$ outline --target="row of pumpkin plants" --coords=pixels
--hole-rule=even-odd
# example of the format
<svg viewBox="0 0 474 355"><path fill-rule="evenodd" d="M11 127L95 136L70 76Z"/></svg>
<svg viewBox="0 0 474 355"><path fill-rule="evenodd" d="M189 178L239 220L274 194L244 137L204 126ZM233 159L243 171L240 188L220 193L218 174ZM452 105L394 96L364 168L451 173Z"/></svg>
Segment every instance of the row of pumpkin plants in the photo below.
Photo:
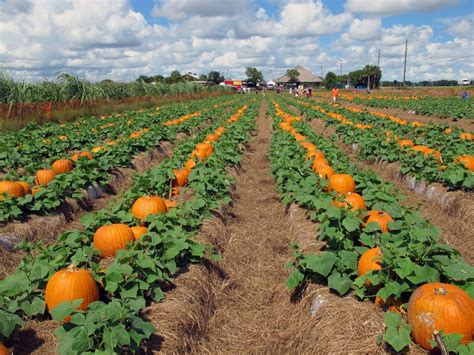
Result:
<svg viewBox="0 0 474 355"><path fill-rule="evenodd" d="M309 125L281 108L282 102L267 106L274 121L275 132L273 136L270 157L273 173L284 204L296 203L309 211L309 219L319 223L319 238L326 242L326 249L318 254L304 254L294 245L295 260L288 266L293 269L285 284L291 289L301 287L309 282L326 283L330 289L342 296L352 291L362 300L371 300L390 312L385 315L386 331L382 338L395 350L400 352L411 343L410 334L416 343L428 350L436 346L432 337L434 331L441 331L440 337L451 351L468 354L474 351L473 335L474 327L474 268L465 262L458 252L440 241L439 231L416 212L400 205L400 197L393 185L382 181L373 171L361 171L351 164L346 155L335 147L333 143L314 133Z"/></svg>
<svg viewBox="0 0 474 355"><path fill-rule="evenodd" d="M359 149L359 156L367 160L381 159L390 162L398 162L402 163L401 172L429 182L441 182L449 188L471 190L474 186L474 138L466 133L461 140L444 126L431 125L427 126L421 125L413 126L379 118L368 113L322 103L313 106L310 102L299 100L290 100L310 119L323 119L327 125L334 125L337 133L343 137L343 141L348 144L357 144Z"/></svg>
<svg viewBox="0 0 474 355"><path fill-rule="evenodd" d="M74 143L73 147L81 147L82 151L74 153L68 153L69 143L51 156L37 161L32 161L28 166L24 175L20 176L14 171L4 176L4 180L0 182L0 222L23 218L31 213L44 213L52 211L60 206L67 197L79 200L84 197L84 187L91 185L99 186L107 184L111 176L111 171L117 167L129 165L134 155L139 152L151 150L164 140L171 141L175 139L178 132L188 133L201 122L214 119L220 115L222 105L232 108L239 104L235 100L229 104L229 98L222 98L201 100L190 105L188 109L180 107L181 117L173 118L177 111L174 105L159 113L139 114L132 119L127 115L113 116L114 120L121 119L121 123L117 122L106 125L114 124L114 128L120 131L121 139L114 133L112 141L109 132L105 131L100 134L93 136L92 140L85 143L78 137L89 137L89 125L82 126ZM184 113L190 109L200 108L198 112ZM129 121L133 121L133 126L129 126Z"/></svg>
<svg viewBox="0 0 474 355"><path fill-rule="evenodd" d="M24 243L20 246L26 255L15 272L0 282L0 338L9 345L15 340L21 342L22 334L17 332L28 319L47 320L51 317L60 323L55 333L58 343L57 351L62 354L81 354L87 352L114 353L138 350L155 330L142 311L151 303L160 301L179 269L190 263L218 257L209 245L199 243L193 239L203 221L223 204L231 202L228 192L234 181L225 168L239 163L243 148L255 126L258 101L245 99L239 101L247 103L228 118L224 117L212 126L180 144L175 150L172 158L164 160L160 165L134 178L134 184L112 208L89 213L82 218L83 231L74 230L62 234L54 245Z"/></svg>

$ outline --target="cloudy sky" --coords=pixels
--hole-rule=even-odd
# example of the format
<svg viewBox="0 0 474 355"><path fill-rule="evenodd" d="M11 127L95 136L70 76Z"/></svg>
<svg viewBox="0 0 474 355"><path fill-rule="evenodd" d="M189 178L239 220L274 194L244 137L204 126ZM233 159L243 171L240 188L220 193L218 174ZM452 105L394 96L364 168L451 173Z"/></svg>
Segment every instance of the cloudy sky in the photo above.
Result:
<svg viewBox="0 0 474 355"><path fill-rule="evenodd" d="M18 80L40 80L44 77L51 78L59 71L66 70L93 81L109 78L116 80L133 80L139 75L167 75L172 71L202 73L217 70L234 79L243 78L246 65L256 67L263 72L266 79L279 76L292 66L303 65L317 74L340 71L347 72L369 64L377 64L378 50L384 80L402 80L405 39L408 38L408 57L407 80L474 79L474 0L309 0L293 1L271 0L11 0L0 0L0 70L7 70Z"/></svg>

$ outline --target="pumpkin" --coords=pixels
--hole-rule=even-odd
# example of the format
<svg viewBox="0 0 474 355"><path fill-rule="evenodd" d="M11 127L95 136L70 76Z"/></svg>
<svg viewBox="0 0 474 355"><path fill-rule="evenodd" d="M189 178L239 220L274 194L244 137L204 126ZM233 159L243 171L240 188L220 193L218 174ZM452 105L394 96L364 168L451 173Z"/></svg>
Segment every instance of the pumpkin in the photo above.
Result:
<svg viewBox="0 0 474 355"><path fill-rule="evenodd" d="M316 151L316 146L313 144L309 142L308 142L305 141L300 143L302 147L309 151Z"/></svg>
<svg viewBox="0 0 474 355"><path fill-rule="evenodd" d="M21 197L25 195L25 191L23 187L20 183L16 182L6 181L0 181L0 199L3 199L4 195L11 198L16 197Z"/></svg>
<svg viewBox="0 0 474 355"><path fill-rule="evenodd" d="M198 145L197 143L195 150L192 152L191 157L192 158L196 156L201 160L204 160L208 158L212 153L214 149L210 143L199 143Z"/></svg>
<svg viewBox="0 0 474 355"><path fill-rule="evenodd" d="M472 133L464 132L460 134L460 139L463 140L467 140L471 141L474 140L474 135Z"/></svg>
<svg viewBox="0 0 474 355"><path fill-rule="evenodd" d="M464 155L460 156L455 159L455 162L463 164L465 168L471 171L474 171L474 156L468 155Z"/></svg>
<svg viewBox="0 0 474 355"><path fill-rule="evenodd" d="M91 150L92 153L96 153L107 150L107 148L103 146L96 146L98 147L93 147Z"/></svg>
<svg viewBox="0 0 474 355"><path fill-rule="evenodd" d="M23 181L19 181L21 182L18 182L22 187L24 191L24 194L27 195L27 194L31 194L31 189L29 183Z"/></svg>
<svg viewBox="0 0 474 355"><path fill-rule="evenodd" d="M451 128L446 128L444 131L445 134L449 134L453 132L453 129Z"/></svg>
<svg viewBox="0 0 474 355"><path fill-rule="evenodd" d="M114 256L117 251L125 248L128 243L135 240L134 234L128 225L124 224L111 224L103 226L96 230L93 239L94 247L101 252L101 256L105 257Z"/></svg>
<svg viewBox="0 0 474 355"><path fill-rule="evenodd" d="M52 181L55 177L55 173L53 170L45 169L41 169L36 172L35 177L35 183L38 185L45 185Z"/></svg>
<svg viewBox="0 0 474 355"><path fill-rule="evenodd" d="M338 207L350 208L352 211L359 210L366 210L366 205L364 200L360 194L356 193L349 192L349 193L342 195L343 201L340 201L338 197L333 201L333 204Z"/></svg>
<svg viewBox="0 0 474 355"><path fill-rule="evenodd" d="M319 168L323 166L328 166L330 165L328 161L323 157L321 158L315 158L312 165L312 169L315 171Z"/></svg>
<svg viewBox="0 0 474 355"><path fill-rule="evenodd" d="M41 191L42 188L38 186L34 186L31 190L31 193L33 196L40 191Z"/></svg>
<svg viewBox="0 0 474 355"><path fill-rule="evenodd" d="M393 222L394 221L390 215L387 212L383 211L373 210L369 212L366 218L366 220L365 225L369 225L368 224L373 222L378 224L383 232L385 233L389 231L388 224L389 222Z"/></svg>
<svg viewBox="0 0 474 355"><path fill-rule="evenodd" d="M304 141L307 137L298 133L297 133L293 135L295 136L294 137L297 142L302 141Z"/></svg>
<svg viewBox="0 0 474 355"><path fill-rule="evenodd" d="M177 205L177 202L175 201L170 200L166 199L164 201L166 208L167 211L169 211L169 210Z"/></svg>
<svg viewBox="0 0 474 355"><path fill-rule="evenodd" d="M330 176L328 180L328 192L334 191L339 193L341 194L351 192L355 192L355 182L351 175L347 174L335 174L331 176Z"/></svg>
<svg viewBox="0 0 474 355"><path fill-rule="evenodd" d="M426 156L430 150L431 149L423 145L418 145L411 148L415 151L416 151L424 153Z"/></svg>
<svg viewBox="0 0 474 355"><path fill-rule="evenodd" d="M93 159L93 157L91 153L87 151L83 151L85 152L76 153L72 156L72 160L75 161L76 161L80 158L87 158L89 160Z"/></svg>
<svg viewBox="0 0 474 355"><path fill-rule="evenodd" d="M308 151L306 155L306 160L313 159L313 160L320 159L325 159L325 155L321 151L315 150L310 150L312 151Z"/></svg>
<svg viewBox="0 0 474 355"><path fill-rule="evenodd" d="M188 178L189 172L185 169L175 169L173 170L175 177L173 184L175 186L181 187L185 186L188 180Z"/></svg>
<svg viewBox="0 0 474 355"><path fill-rule="evenodd" d="M442 330L444 334L458 333L463 335L461 343L467 343L473 340L474 324L474 302L466 292L456 286L442 283L435 282L426 284L416 289L412 294L409 300L407 314L409 323L412 327L412 336L415 342L426 350L431 350L432 348L429 342L432 338L433 332Z"/></svg>
<svg viewBox="0 0 474 355"><path fill-rule="evenodd" d="M398 143L400 147L411 146L409 147L414 147L414 143L411 140L407 139L403 139L405 140L400 140Z"/></svg>
<svg viewBox="0 0 474 355"><path fill-rule="evenodd" d="M359 259L357 268L359 276L362 276L371 271L382 270L381 263L383 259L380 248L376 247L368 250L362 254ZM368 280L366 280L365 283L366 286L370 286L371 282Z"/></svg>
<svg viewBox="0 0 474 355"><path fill-rule="evenodd" d="M392 312L400 313L400 307L401 307L403 303L401 299L396 299L390 296L385 300L387 301L383 301L381 297L377 296L376 295L374 303L377 305L381 306L382 308L387 309Z"/></svg>
<svg viewBox="0 0 474 355"><path fill-rule="evenodd" d="M10 351L1 343L0 344L0 355L11 355Z"/></svg>
<svg viewBox="0 0 474 355"><path fill-rule="evenodd" d="M85 311L90 303L94 302L99 300L99 290L95 281L89 271L76 268L75 265L71 265L66 269L64 269L57 272L51 277L47 283L45 293L45 302L50 313L57 305L65 301L73 301L79 299L84 299L77 309L80 310ZM71 317L67 317L64 321L69 321Z"/></svg>
<svg viewBox="0 0 474 355"><path fill-rule="evenodd" d="M73 163L71 160L67 159L59 159L61 160L56 160L52 165L52 169L55 173L56 174L60 174L70 172L73 168Z"/></svg>
<svg viewBox="0 0 474 355"><path fill-rule="evenodd" d="M206 139L211 142L214 142L218 140L219 139L219 135L217 134L210 134L208 135L207 135Z"/></svg>
<svg viewBox="0 0 474 355"><path fill-rule="evenodd" d="M196 162L192 159L188 159L190 160L187 160L184 166L184 169L188 171L188 174L190 174L191 170L196 166Z"/></svg>
<svg viewBox="0 0 474 355"><path fill-rule="evenodd" d="M148 229L146 227L142 226L132 226L130 228L134 236L135 240L137 240L142 236L147 233Z"/></svg>
<svg viewBox="0 0 474 355"><path fill-rule="evenodd" d="M327 179L335 174L332 168L328 165L324 165L319 167L314 171L319 175L319 177L323 179Z"/></svg>
<svg viewBox="0 0 474 355"><path fill-rule="evenodd" d="M132 215L136 218L140 220L145 219L148 215L153 214L158 214L166 212L166 206L163 199L158 196L142 196L136 200L132 206Z"/></svg>

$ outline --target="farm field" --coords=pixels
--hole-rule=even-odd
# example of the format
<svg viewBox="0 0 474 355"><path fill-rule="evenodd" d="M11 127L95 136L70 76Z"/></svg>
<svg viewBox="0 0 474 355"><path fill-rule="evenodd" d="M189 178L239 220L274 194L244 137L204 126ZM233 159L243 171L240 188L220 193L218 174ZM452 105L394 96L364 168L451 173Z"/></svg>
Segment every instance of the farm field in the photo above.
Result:
<svg viewBox="0 0 474 355"><path fill-rule="evenodd" d="M446 346L450 352L465 354L474 353L474 233L474 137L468 127L413 119L354 106L349 103L415 109L399 102L421 101L417 113L471 120L472 101L459 103L453 98L359 100L348 96L338 104L329 104L326 95L305 99L282 94L269 94L225 95L61 123L31 124L18 131L0 134L0 343L15 354L148 353L427 353L431 348ZM436 319L436 329L416 320L420 312L427 312ZM457 319L442 316L448 307ZM428 105L433 111L419 111Z"/></svg>

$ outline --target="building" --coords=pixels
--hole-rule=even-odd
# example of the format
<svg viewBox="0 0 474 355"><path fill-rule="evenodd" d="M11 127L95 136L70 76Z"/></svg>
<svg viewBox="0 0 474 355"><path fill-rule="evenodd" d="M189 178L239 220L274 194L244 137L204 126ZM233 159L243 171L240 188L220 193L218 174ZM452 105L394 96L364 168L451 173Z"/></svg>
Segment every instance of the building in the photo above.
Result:
<svg viewBox="0 0 474 355"><path fill-rule="evenodd" d="M296 66L298 67L292 68L298 71L300 75L299 75L297 84L300 85L312 87L319 86L323 82L322 78L312 73L305 68L301 66ZM278 78L272 80L280 85L287 86L290 84L290 79L286 74Z"/></svg>

